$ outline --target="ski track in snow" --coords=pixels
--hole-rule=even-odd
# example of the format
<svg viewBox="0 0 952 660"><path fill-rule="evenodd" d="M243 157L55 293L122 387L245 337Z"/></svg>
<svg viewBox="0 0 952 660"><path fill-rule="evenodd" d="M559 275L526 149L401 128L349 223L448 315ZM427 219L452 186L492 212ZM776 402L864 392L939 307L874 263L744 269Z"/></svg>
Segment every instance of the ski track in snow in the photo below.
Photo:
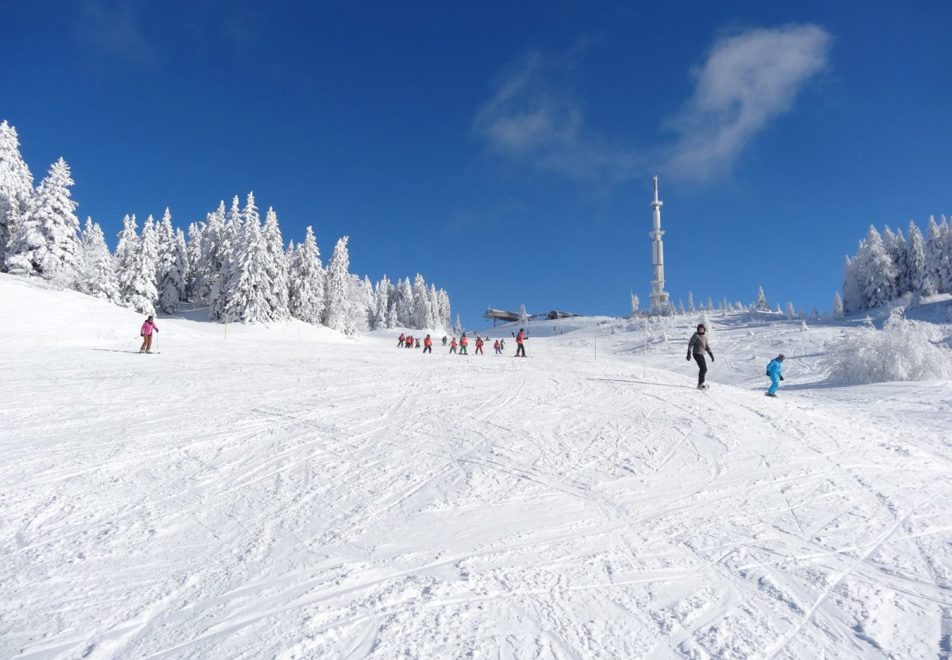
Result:
<svg viewBox="0 0 952 660"><path fill-rule="evenodd" d="M160 356L123 355L131 340L114 327L136 327L137 315L70 293L48 291L0 276L0 311L6 319L17 309L24 327L45 327L56 317L78 318L70 341L0 325L0 558L0 658L299 658L338 657L651 658L952 657L952 440L947 429L952 403L949 382L785 390L773 401L762 396L766 380L753 378L779 347L791 357L786 383L822 380L821 345L839 332L835 326L799 333L798 322L755 325L740 316L714 321L712 390L697 393L683 353L693 318L684 318L672 342L652 341L645 366L640 329L601 336L592 360L592 320L576 320L582 331L545 337L547 324L539 324L528 344L531 360L397 350L389 334L345 341L314 331L299 341L297 327L234 328L224 340L217 327L180 320L160 320Z"/></svg>

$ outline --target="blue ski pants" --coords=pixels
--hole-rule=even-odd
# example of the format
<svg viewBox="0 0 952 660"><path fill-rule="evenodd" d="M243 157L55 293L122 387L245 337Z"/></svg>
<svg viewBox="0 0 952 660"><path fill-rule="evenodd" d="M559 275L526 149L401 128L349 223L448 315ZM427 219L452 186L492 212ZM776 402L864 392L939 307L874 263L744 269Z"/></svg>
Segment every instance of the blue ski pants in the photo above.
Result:
<svg viewBox="0 0 952 660"><path fill-rule="evenodd" d="M775 394L780 385L779 380L777 375L771 375L771 384L768 390L768 394Z"/></svg>

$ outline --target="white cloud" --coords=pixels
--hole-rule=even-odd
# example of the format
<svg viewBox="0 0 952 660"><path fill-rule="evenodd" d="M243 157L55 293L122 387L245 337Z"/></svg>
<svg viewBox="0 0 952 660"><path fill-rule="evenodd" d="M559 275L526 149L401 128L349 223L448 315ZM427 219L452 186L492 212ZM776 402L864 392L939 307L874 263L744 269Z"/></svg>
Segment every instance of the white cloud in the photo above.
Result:
<svg viewBox="0 0 952 660"><path fill-rule="evenodd" d="M587 131L581 106L559 80L559 67L545 61L540 54L534 53L517 62L500 81L492 98L479 109L474 124L475 130L495 152L528 160L539 167L576 178L606 181L629 177L633 168L633 154L607 145L597 136Z"/></svg>
<svg viewBox="0 0 952 660"><path fill-rule="evenodd" d="M828 32L815 25L795 25L773 29L757 29L719 40L713 47L696 75L697 81L693 96L668 124L679 136L667 160L667 170L686 177L703 179L730 169L739 153L772 119L789 110L797 94L806 82L826 66L831 38Z"/></svg>
<svg viewBox="0 0 952 660"><path fill-rule="evenodd" d="M143 29L144 17L144 4L134 0L123 2L112 0L85 0L82 7L82 17L78 25L78 34L81 39L111 57L118 57L135 64L151 65L155 63L156 54Z"/></svg>
<svg viewBox="0 0 952 660"><path fill-rule="evenodd" d="M805 83L826 66L831 36L816 25L797 25L770 29L755 29L718 40L696 72L696 89L677 115L662 122L675 133L674 143L643 150L621 147L622 140L596 134L586 123L582 105L564 82L566 67L534 53L518 61L499 81L491 98L478 110L473 128L493 151L569 177L608 185L648 174L653 167L689 179L704 179L730 170L741 151L773 119L789 110L796 96Z"/></svg>

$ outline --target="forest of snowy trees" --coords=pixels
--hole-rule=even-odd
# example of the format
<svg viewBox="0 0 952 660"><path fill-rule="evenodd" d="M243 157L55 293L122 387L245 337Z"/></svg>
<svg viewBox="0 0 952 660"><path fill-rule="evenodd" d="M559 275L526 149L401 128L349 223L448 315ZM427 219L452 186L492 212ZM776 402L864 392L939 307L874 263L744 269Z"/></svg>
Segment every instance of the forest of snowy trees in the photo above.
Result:
<svg viewBox="0 0 952 660"><path fill-rule="evenodd" d="M887 225L881 234L871 225L865 238L860 241L857 253L852 257L846 257L842 299L838 294L834 301L835 312L848 314L874 308L906 295L929 296L941 293L952 293L952 230L946 217L942 216L939 222L930 216L925 237L914 221L909 223L907 235L903 235L901 229L894 232Z"/></svg>
<svg viewBox="0 0 952 660"><path fill-rule="evenodd" d="M446 291L427 284L421 275L391 282L386 275L375 284L349 272L348 236L340 238L325 269L313 230L308 226L303 242L285 247L275 210L268 208L263 223L253 193L248 193L243 207L236 195L227 210L224 201L201 222L190 223L187 234L174 226L168 208L158 222L150 215L140 228L135 215L126 215L114 254L109 251L102 228L89 217L81 229L70 190L74 184L68 164L61 158L51 166L48 174L34 190L32 174L21 156L16 129L5 121L0 124L0 270L16 275L41 277L62 287L69 288L147 313L175 311L187 303L208 305L211 320L256 323L294 318L349 334L377 328L450 329L451 302Z"/></svg>

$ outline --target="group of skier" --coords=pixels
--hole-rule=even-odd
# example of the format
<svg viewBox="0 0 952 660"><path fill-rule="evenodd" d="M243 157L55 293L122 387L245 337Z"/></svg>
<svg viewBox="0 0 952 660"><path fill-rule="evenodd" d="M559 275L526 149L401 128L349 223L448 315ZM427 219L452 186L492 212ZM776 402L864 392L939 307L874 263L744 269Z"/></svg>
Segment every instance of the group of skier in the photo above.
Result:
<svg viewBox="0 0 952 660"><path fill-rule="evenodd" d="M712 362L716 361L706 336L706 325L698 324L694 333L689 341L686 359L689 361L693 358L699 367L697 389L707 389L708 385L705 381L707 370L705 354L709 355ZM766 374L771 380L771 384L765 395L776 398L776 392L779 387L779 382L784 380L781 371L785 358L784 354L780 354L769 362L766 368Z"/></svg>
<svg viewBox="0 0 952 660"><path fill-rule="evenodd" d="M465 331L458 341L455 336L448 340L448 336L443 336L442 343L444 347L449 345L449 354L468 355L469 339ZM401 333L398 339L397 348L420 348L420 339ZM517 346L516 357L526 357L525 350L525 343L529 336L522 327L518 333L514 335ZM476 336L474 355L484 355L483 347L491 338ZM493 347L496 355L502 354L505 348L505 340L501 338L494 340ZM432 353L432 340L429 334L423 339L423 353Z"/></svg>
<svg viewBox="0 0 952 660"><path fill-rule="evenodd" d="M706 327L703 323L696 326L696 331L689 340L686 361L694 360L698 366L698 374L697 389L707 389L706 377L707 365L705 354L714 362L715 358L707 339ZM766 374L772 381L766 393L768 397L776 397L780 381L784 380L782 373L782 365L785 359L784 354L780 354L769 362L766 368ZM153 334L159 330L150 314L139 331L143 341L138 352L151 353ZM456 336L449 341L449 354L469 355L468 350L469 340L465 331L457 342ZM421 348L421 339L401 333L398 339L397 348ZM529 338L523 327L515 336L517 347L515 357L525 357L525 342ZM422 352L432 354L432 339L428 333L422 340ZM482 355L485 342L490 340L477 336L475 342L475 354ZM502 354L505 347L505 339L495 339L493 346L496 355ZM443 335L442 342L444 348L448 343L448 337Z"/></svg>

